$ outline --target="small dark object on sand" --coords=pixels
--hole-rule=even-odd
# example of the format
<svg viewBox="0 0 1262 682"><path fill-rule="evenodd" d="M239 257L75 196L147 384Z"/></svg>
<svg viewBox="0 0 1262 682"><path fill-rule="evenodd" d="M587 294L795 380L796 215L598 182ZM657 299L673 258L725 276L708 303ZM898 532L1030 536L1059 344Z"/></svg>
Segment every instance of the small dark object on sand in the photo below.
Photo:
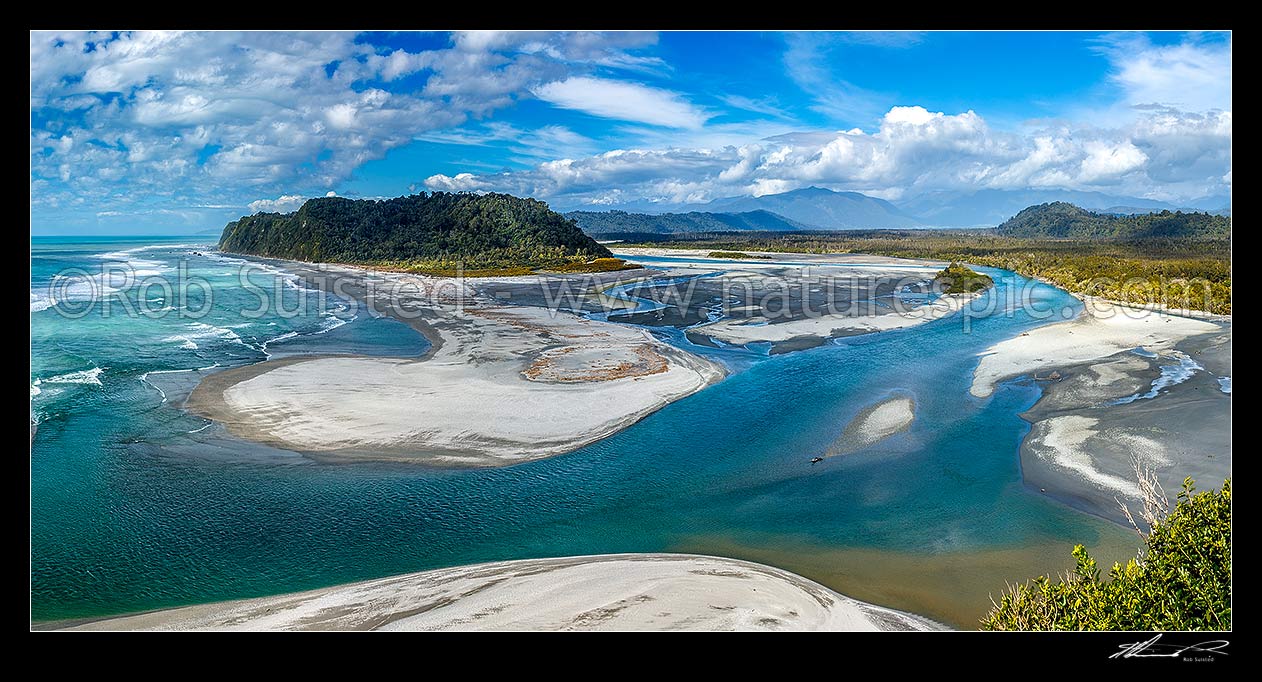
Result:
<svg viewBox="0 0 1262 682"><path fill-rule="evenodd" d="M818 457L814 457L810 460L810 464L814 465L815 464L819 462L823 461L824 457L820 457L816 456Z"/></svg>

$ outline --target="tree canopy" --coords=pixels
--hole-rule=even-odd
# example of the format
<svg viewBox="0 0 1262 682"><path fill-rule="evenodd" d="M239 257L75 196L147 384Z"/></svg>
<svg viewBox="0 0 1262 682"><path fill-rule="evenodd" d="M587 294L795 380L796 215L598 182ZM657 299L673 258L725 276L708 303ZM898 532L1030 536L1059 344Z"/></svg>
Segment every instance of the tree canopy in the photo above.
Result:
<svg viewBox="0 0 1262 682"><path fill-rule="evenodd" d="M227 224L219 243L222 251L315 262L428 264L438 268L458 264L473 268L546 267L610 257L611 252L587 235L572 221L553 211L544 202L497 193L486 194L434 192L383 200L355 200L337 197L311 199L294 213L258 213Z"/></svg>
<svg viewBox="0 0 1262 682"><path fill-rule="evenodd" d="M1130 215L1122 215L1095 213L1065 202L1052 202L1026 208L1012 218L998 226L998 232L1006 236L1036 238L1106 238L1130 240L1137 239L1171 238L1194 239L1229 239L1231 232L1231 217L1195 212L1167 211Z"/></svg>

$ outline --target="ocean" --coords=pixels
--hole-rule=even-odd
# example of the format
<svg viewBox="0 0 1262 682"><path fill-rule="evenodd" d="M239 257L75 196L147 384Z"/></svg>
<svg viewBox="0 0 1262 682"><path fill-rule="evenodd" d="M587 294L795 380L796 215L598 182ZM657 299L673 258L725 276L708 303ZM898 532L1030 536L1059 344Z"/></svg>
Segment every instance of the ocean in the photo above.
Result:
<svg viewBox="0 0 1262 682"><path fill-rule="evenodd" d="M1018 415L1038 400L1039 387L1023 380L1004 382L991 398L976 399L967 392L979 354L993 343L1062 317L1038 319L1006 298L1020 288L1048 310L1074 313L1081 304L1060 290L994 269L996 310L964 327L957 316L905 330L839 339L820 348L774 356L744 349L695 347L677 332L666 338L729 364L734 374L610 437L567 455L499 469L455 470L393 464L317 464L297 454L233 439L223 428L179 409L183 397L206 372L290 355L344 353L416 357L429 344L404 323L370 315L353 301L310 290L276 264L253 264L244 282L239 270L252 262L216 253L206 239L47 237L31 242L31 608L34 621L90 617L294 591L412 571L490 560L618 552L675 551L724 554L781 565L849 594L967 627L989 606L984 597L1032 571L1065 569L1073 543L1103 548L1107 562L1133 548L1134 534L1040 494L1022 483L1018 447L1029 426ZM914 396L917 412L909 430L858 452L811 466L861 410L893 394ZM108 309L98 304L77 318L60 315L52 300L72 309L104 286L117 290ZM169 290L143 284L146 276L179 274L194 284ZM257 316L258 289L277 293L282 306ZM108 263L130 263L131 275L94 276Z"/></svg>

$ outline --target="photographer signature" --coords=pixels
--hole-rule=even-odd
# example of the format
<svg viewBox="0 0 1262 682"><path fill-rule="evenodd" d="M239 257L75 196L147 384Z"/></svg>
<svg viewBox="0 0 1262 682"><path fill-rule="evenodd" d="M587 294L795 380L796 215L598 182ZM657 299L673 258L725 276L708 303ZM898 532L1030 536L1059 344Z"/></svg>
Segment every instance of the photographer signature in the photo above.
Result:
<svg viewBox="0 0 1262 682"><path fill-rule="evenodd" d="M1158 642L1164 635L1158 634L1146 641L1120 645L1120 650L1111 655L1109 659L1124 658L1180 658L1186 653L1222 654L1227 655L1223 649L1230 643L1226 640L1211 640L1191 645L1184 645L1162 644Z"/></svg>

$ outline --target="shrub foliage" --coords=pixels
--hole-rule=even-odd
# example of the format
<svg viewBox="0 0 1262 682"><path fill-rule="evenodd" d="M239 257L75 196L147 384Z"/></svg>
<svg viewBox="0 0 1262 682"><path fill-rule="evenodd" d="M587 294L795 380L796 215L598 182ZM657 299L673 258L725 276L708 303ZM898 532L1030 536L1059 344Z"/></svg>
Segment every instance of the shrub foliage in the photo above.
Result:
<svg viewBox="0 0 1262 682"><path fill-rule="evenodd" d="M1192 478L1187 478L1177 498L1177 504L1166 517L1155 522L1144 536L1145 544L1138 557L1112 567L1106 579L1083 545L1073 548L1076 567L1057 581L1044 576L1009 589L981 622L984 630L1227 630L1231 628L1231 484L1228 478L1220 490L1194 493Z"/></svg>

